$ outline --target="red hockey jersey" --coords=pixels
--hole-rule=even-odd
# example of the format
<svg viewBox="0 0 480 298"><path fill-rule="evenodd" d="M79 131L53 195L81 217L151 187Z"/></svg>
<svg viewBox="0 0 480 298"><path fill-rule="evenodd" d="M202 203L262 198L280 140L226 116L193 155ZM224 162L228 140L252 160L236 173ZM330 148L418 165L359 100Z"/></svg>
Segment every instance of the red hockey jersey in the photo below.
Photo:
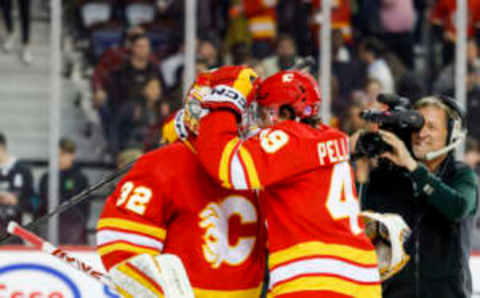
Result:
<svg viewBox="0 0 480 298"><path fill-rule="evenodd" d="M443 26L447 37L452 41L456 41L456 8L457 0L440 0L436 1L430 12L429 19L434 24ZM467 32L467 37L472 37L475 33L475 26L477 26L477 31L480 26L480 0L468 0L468 9Z"/></svg>
<svg viewBox="0 0 480 298"><path fill-rule="evenodd" d="M202 119L199 135L195 143L200 160L210 174L226 187L237 189L260 189L260 207L266 218L269 248L270 289L274 297L347 297L368 298L381 297L376 257L374 248L366 236L358 217L360 209L349 163L348 138L341 132L324 125L316 129L294 121L284 121L268 129L261 131L259 135L242 141L236 137L237 125L233 114L226 111L215 111Z"/></svg>
<svg viewBox="0 0 480 298"><path fill-rule="evenodd" d="M182 142L177 142L146 154L139 159L127 175L123 178L107 201L98 223L97 240L97 247L103 263L108 270L118 263L138 254L145 253L153 254L168 253L178 255L183 262L197 298L208 297L259 297L264 276L265 264L265 232L264 223L258 211L255 194L251 192L226 190L220 187L205 171L190 148Z"/></svg>

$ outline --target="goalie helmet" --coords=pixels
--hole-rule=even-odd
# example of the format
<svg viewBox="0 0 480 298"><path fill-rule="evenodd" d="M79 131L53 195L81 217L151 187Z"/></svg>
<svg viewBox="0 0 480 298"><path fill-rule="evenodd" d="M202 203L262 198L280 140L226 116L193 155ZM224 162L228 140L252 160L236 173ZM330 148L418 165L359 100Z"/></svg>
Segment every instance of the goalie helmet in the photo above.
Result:
<svg viewBox="0 0 480 298"><path fill-rule="evenodd" d="M360 214L365 226L365 231L367 236L375 246L378 262L379 271L382 282L400 271L408 262L410 260L410 256L404 252L403 244L412 232L401 216L397 214L389 213L382 214L369 211L364 211Z"/></svg>
<svg viewBox="0 0 480 298"><path fill-rule="evenodd" d="M198 133L199 122L202 117L208 113L208 111L200 106L203 101L203 98L209 94L211 90L210 85L210 73L206 72L205 73L201 73L197 76L195 81L190 88L184 101L184 105L182 118L177 122L182 122L188 130L194 134Z"/></svg>
<svg viewBox="0 0 480 298"><path fill-rule="evenodd" d="M294 113L295 119L301 119L313 117L318 113L321 97L318 85L314 78L308 73L296 70L289 70L287 71L281 71L265 79L260 85L257 95L257 100L259 107L263 108L268 107L278 114L281 107L285 106L289 106Z"/></svg>

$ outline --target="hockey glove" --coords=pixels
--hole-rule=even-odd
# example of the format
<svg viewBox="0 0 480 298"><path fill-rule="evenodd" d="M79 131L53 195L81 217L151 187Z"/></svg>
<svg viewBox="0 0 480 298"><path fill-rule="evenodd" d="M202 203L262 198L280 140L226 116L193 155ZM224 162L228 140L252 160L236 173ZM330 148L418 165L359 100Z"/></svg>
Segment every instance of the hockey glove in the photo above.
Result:
<svg viewBox="0 0 480 298"><path fill-rule="evenodd" d="M382 282L399 272L408 262L411 256L405 253L403 245L406 240L411 233L410 229L401 216L391 213L387 213L383 214L370 211L365 211L360 213L365 225L365 230L367 235L375 246L377 255L380 275Z"/></svg>
<svg viewBox="0 0 480 298"><path fill-rule="evenodd" d="M241 116L246 110L250 103L255 97L259 82L258 75L252 70L254 69L244 66L224 66L210 73L211 93L207 96L205 98L202 106L211 110L218 109L230 109L236 112L238 116Z"/></svg>

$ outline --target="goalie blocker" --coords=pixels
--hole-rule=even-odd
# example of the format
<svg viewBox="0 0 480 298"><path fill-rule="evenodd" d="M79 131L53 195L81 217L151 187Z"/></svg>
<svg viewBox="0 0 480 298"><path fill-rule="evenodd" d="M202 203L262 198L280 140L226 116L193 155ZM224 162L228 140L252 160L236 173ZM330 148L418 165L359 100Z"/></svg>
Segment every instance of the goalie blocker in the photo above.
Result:
<svg viewBox="0 0 480 298"><path fill-rule="evenodd" d="M410 259L410 257L404 250L403 244L412 232L401 216L396 214L388 213L383 214L370 211L361 211L361 217L365 224L365 232L375 246L378 261L378 265L381 279L383 281L391 277L402 269L407 264Z"/></svg>

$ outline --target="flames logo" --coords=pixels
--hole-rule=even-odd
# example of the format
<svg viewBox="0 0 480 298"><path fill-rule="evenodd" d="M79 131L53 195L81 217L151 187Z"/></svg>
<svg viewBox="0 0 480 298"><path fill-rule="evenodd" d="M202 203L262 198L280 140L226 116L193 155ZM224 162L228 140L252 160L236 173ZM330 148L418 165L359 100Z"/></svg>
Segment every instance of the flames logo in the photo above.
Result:
<svg viewBox="0 0 480 298"><path fill-rule="evenodd" d="M206 261L215 269L220 267L223 262L232 266L237 266L244 262L249 256L253 250L255 242L255 236L245 237L238 237L238 241L233 246L229 242L229 218L234 215L239 215L242 224L256 223L258 218L255 206L245 198L240 196L230 196L220 203L210 203L199 213L200 221L199 226L205 230L203 237L204 244L202 246L203 253Z"/></svg>

